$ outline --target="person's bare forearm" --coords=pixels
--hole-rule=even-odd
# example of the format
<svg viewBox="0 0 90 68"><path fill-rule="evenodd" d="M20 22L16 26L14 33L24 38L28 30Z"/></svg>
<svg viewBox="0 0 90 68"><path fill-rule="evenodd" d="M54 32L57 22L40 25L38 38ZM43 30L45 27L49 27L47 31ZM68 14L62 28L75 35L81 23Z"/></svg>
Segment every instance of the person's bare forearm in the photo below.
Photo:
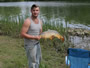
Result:
<svg viewBox="0 0 90 68"><path fill-rule="evenodd" d="M33 39L39 40L40 38L40 36L36 36L27 34L25 33L26 34L22 34L20 35L24 38Z"/></svg>

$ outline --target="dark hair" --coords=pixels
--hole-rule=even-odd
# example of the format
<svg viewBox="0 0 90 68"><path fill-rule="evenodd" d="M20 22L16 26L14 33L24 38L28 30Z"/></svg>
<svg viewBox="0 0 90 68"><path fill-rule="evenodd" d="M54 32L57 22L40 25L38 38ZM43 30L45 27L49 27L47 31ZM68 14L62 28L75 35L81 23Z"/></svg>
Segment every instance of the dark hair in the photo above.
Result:
<svg viewBox="0 0 90 68"><path fill-rule="evenodd" d="M31 6L31 10L34 8L40 7L38 5L34 4Z"/></svg>

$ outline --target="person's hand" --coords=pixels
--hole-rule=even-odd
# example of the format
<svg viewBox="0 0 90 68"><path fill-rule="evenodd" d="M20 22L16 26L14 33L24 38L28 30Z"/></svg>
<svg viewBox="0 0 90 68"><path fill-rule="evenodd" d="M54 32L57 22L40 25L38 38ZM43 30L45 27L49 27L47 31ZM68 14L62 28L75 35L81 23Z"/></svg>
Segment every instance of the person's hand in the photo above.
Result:
<svg viewBox="0 0 90 68"><path fill-rule="evenodd" d="M40 40L42 38L39 36L35 36L36 41L37 40Z"/></svg>

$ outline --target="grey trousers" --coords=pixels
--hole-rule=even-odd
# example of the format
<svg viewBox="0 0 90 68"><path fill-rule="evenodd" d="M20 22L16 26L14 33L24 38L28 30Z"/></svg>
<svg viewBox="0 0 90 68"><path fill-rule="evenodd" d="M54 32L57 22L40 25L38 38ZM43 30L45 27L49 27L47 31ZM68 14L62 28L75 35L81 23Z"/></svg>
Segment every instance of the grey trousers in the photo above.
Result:
<svg viewBox="0 0 90 68"><path fill-rule="evenodd" d="M41 53L41 49L39 41L38 43L34 44L32 48L31 45L25 45L26 54L28 59L29 68L39 68L39 65L42 57Z"/></svg>

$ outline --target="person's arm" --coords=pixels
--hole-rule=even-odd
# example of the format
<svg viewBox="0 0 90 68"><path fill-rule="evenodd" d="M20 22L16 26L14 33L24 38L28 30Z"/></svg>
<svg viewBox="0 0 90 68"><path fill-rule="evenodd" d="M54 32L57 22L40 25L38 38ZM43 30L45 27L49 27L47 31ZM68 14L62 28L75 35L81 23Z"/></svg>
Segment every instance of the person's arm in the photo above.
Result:
<svg viewBox="0 0 90 68"><path fill-rule="evenodd" d="M43 29L42 24L43 26L41 19L40 21L41 26L40 33L41 35L42 31L42 27Z"/></svg>
<svg viewBox="0 0 90 68"><path fill-rule="evenodd" d="M35 39L39 40L39 37L37 36L35 36L27 34L27 32L30 26L30 22L31 23L29 19L26 19L24 22L24 23L21 30L21 36L25 38L31 39Z"/></svg>

